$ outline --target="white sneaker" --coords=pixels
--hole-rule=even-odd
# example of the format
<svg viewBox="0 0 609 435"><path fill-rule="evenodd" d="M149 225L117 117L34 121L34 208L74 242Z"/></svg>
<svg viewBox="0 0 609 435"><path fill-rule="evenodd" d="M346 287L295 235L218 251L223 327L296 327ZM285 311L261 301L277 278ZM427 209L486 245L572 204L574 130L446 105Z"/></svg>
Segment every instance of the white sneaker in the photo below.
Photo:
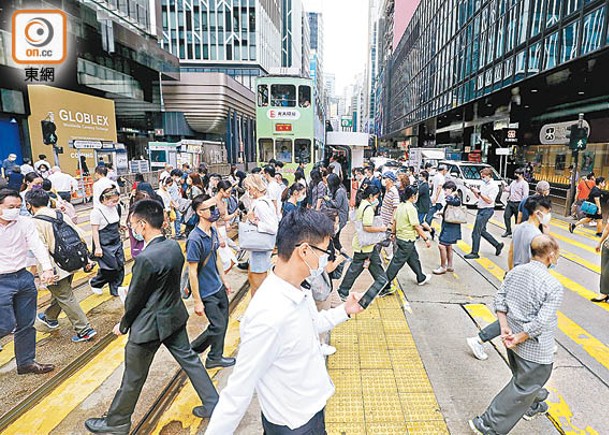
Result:
<svg viewBox="0 0 609 435"><path fill-rule="evenodd" d="M480 340L478 336L474 337L467 338L467 343L475 357L480 360L484 360L488 359L488 355L485 351L483 344Z"/></svg>
<svg viewBox="0 0 609 435"><path fill-rule="evenodd" d="M423 286L430 282L432 275L428 273L426 276L425 280L417 284L420 286Z"/></svg>
<svg viewBox="0 0 609 435"><path fill-rule="evenodd" d="M90 282L88 282L90 286L91 290L94 294L101 295L103 293L103 289L101 288L97 288L92 286L91 284L91 280L88 281Z"/></svg>
<svg viewBox="0 0 609 435"><path fill-rule="evenodd" d="M321 345L321 350L323 355L325 356L329 356L334 354L337 350L336 348L330 345L324 343L324 344Z"/></svg>
<svg viewBox="0 0 609 435"><path fill-rule="evenodd" d="M120 288L119 286L117 291L120 299L123 304L124 304L126 299L129 287L125 286L121 286Z"/></svg>
<svg viewBox="0 0 609 435"><path fill-rule="evenodd" d="M553 350L553 352L555 355L558 351L558 347L555 343Z"/></svg>

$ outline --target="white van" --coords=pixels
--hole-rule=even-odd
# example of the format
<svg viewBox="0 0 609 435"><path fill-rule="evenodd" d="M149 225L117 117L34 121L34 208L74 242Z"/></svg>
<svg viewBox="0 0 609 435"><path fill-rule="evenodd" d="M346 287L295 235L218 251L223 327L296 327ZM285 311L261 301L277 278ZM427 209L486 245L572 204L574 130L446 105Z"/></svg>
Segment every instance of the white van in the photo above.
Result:
<svg viewBox="0 0 609 435"><path fill-rule="evenodd" d="M480 172L483 168L488 168L492 169L493 175L493 182L497 184L499 188L499 193L496 199L496 206L505 207L509 193L504 190L509 185L492 166L484 163L476 163L465 161L459 161L443 160L438 163L447 166L448 170L446 178L455 182L457 186L459 197L464 205L473 206L477 205L477 199L469 187L472 186L481 187L482 183Z"/></svg>

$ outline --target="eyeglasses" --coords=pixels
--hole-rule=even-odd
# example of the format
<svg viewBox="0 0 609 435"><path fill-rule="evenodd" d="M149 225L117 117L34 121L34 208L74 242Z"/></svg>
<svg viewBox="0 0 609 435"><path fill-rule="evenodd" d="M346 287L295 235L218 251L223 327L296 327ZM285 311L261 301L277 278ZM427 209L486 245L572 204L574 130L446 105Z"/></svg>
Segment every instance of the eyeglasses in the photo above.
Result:
<svg viewBox="0 0 609 435"><path fill-rule="evenodd" d="M331 251L323 249L313 245L306 243L300 243L302 244L297 244L296 247L299 247L303 245L306 245L312 248L313 249L328 255L331 255L332 253Z"/></svg>
<svg viewBox="0 0 609 435"><path fill-rule="evenodd" d="M214 212L217 208L217 205L212 205L209 207L201 209L204 210L210 210L210 212Z"/></svg>

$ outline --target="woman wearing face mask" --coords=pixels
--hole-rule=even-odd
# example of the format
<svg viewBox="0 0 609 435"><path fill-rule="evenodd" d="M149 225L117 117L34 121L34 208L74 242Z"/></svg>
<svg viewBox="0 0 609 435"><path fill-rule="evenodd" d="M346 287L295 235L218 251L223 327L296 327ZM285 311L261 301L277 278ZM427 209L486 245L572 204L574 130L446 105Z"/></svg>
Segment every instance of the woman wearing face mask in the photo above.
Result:
<svg viewBox="0 0 609 435"><path fill-rule="evenodd" d="M101 206L93 208L90 217L92 232L94 258L99 264L98 274L89 281L93 293L102 294L103 287L108 283L111 296L118 296L124 277L124 268L125 260L120 231L119 192L113 187L104 190L99 198ZM141 235L133 231L134 238L139 241L143 240Z"/></svg>
<svg viewBox="0 0 609 435"><path fill-rule="evenodd" d="M352 262L338 290L340 296L344 301L349 295L349 293L355 281L363 271L365 263L369 263L368 269L375 281L386 280L386 276L378 250L376 250L374 245L361 246L357 233L355 233L352 244L354 253ZM387 231L387 226L373 226L374 222L375 211L378 206L380 191L378 187L370 184L364 190L362 194L363 198L358 206L356 213L355 219L362 222L364 231L374 233Z"/></svg>
<svg viewBox="0 0 609 435"><path fill-rule="evenodd" d="M602 236L603 223L603 219L601 205L601 198L602 194L601 190L605 188L606 184L606 181L604 177L596 177L596 184L590 191L587 201L596 205L597 208L596 213L588 214L576 223L570 223L569 230L572 234L578 226L587 224L594 220L597 226L596 234L597 238Z"/></svg>
<svg viewBox="0 0 609 435"><path fill-rule="evenodd" d="M293 183L289 188L285 189L282 193L282 201L283 205L282 210L282 217L286 216L289 213L296 209L302 201L306 199L306 189L302 184L298 183Z"/></svg>
<svg viewBox="0 0 609 435"><path fill-rule="evenodd" d="M323 180L326 171L322 168L312 170L310 174L311 178L311 182L309 186L311 191L309 196L310 200L310 204L313 209L318 210L320 209L323 198L327 193L327 189L326 185Z"/></svg>
<svg viewBox="0 0 609 435"><path fill-rule="evenodd" d="M22 199L22 203L20 211L20 215L25 216L30 216L30 213L27 211L26 206L25 195L31 190L37 188L42 188L44 180L39 174L35 172L31 172L24 177L24 181L21 190L20 195Z"/></svg>
<svg viewBox="0 0 609 435"><path fill-rule="evenodd" d="M250 223L256 226L259 232L270 234L277 234L279 224L275 207L271 201L265 197L267 187L261 175L257 174L250 174L245 178L244 185L252 201L247 218ZM250 251L248 279L250 284L250 290L252 297L265 279L271 266L271 261L272 250L267 251Z"/></svg>
<svg viewBox="0 0 609 435"><path fill-rule="evenodd" d="M219 213L219 218L215 225L218 231L220 246L219 252L223 265L225 273L228 273L233 266L239 261L234 251L239 251L239 247L228 235L231 224L239 214L239 210L236 201L232 195L232 184L226 180L220 180L216 186L217 192L215 196L217 208ZM229 210L230 203L233 208Z"/></svg>
<svg viewBox="0 0 609 435"><path fill-rule="evenodd" d="M145 242L138 237L138 239L135 238L133 230L129 225L128 232L130 243L131 258L136 258L140 254L144 247ZM131 213L136 203L142 200L150 198L147 192L141 190L137 190L131 197L128 217L127 218L127 222L130 222Z"/></svg>
<svg viewBox="0 0 609 435"><path fill-rule="evenodd" d="M346 225L348 221L349 207L349 202L346 190L343 185L339 177L335 174L329 174L327 177L328 189L328 193L322 208L334 208L338 212L339 218L339 231L334 235L333 240L336 249L344 255L343 247L340 241L340 234L342 230Z"/></svg>
<svg viewBox="0 0 609 435"><path fill-rule="evenodd" d="M457 223L449 223L443 218L438 247L440 252L441 266L433 271L433 274L440 275L454 271L453 260L453 244L456 244L461 238L461 224ZM444 208L443 217L448 206L461 207L461 202L457 193L457 185L452 181L447 181L443 186L447 207Z"/></svg>

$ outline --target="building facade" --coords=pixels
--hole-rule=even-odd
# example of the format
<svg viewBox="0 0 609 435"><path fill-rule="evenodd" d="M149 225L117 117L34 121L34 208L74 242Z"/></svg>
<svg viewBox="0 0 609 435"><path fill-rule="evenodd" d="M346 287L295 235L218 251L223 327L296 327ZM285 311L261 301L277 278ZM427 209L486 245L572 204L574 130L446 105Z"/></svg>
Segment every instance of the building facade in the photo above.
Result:
<svg viewBox="0 0 609 435"><path fill-rule="evenodd" d="M565 128L583 113L590 126L590 146L581 155L579 171L609 171L609 132L606 127L609 116L608 108L603 103L609 96L609 85L603 77L609 65L607 26L609 2L605 0L485 0L432 0L420 3L392 55L383 76L383 132L385 141L403 142L407 146L451 146L461 151L464 159L473 151L478 151L492 164L499 162L495 149L508 145L503 135L508 127L518 131L517 146L511 160L515 166L528 161L533 163L537 177L566 184L572 157L566 146Z"/></svg>
<svg viewBox="0 0 609 435"><path fill-rule="evenodd" d="M303 15L304 11L302 1L300 0L282 0L282 23L281 46L281 67L288 68L295 68L302 72L303 32Z"/></svg>
<svg viewBox="0 0 609 435"><path fill-rule="evenodd" d="M323 15L319 12L307 12L308 18L310 37L309 35L310 45L310 58L309 62L310 68L310 76L314 82L314 91L315 105L317 110L316 119L316 137L324 137L326 115L326 101L324 89L324 79L323 58L324 38Z"/></svg>

